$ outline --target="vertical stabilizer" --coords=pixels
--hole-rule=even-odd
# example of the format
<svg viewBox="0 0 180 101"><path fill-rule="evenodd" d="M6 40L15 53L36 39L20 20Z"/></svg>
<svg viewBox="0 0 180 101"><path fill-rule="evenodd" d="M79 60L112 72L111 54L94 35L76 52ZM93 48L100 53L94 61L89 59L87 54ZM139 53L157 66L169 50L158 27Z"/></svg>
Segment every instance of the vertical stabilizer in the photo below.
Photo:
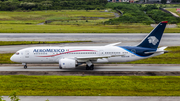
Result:
<svg viewBox="0 0 180 101"><path fill-rule="evenodd" d="M159 44L163 34L165 28L167 23L169 22L167 21L161 21L163 22L159 23L159 25L150 32L149 35L146 36L145 39L142 40L139 45L136 46L138 47L153 48L158 48Z"/></svg>

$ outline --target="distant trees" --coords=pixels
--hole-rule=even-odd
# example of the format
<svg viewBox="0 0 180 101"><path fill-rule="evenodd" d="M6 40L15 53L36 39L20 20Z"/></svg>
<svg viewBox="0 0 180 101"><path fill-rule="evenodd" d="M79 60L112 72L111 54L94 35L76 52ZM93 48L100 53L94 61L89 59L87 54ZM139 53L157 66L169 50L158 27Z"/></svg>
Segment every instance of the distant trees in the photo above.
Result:
<svg viewBox="0 0 180 101"><path fill-rule="evenodd" d="M121 10L123 12L123 16L118 17L120 18L112 19L110 20L105 22L105 24L112 24L127 23L144 23L148 24L150 23L154 23L154 21L150 18L145 13L139 9L137 5L133 4L123 3L118 3L110 5L108 5L109 3L107 5L107 6L111 6L111 8Z"/></svg>
<svg viewBox="0 0 180 101"><path fill-rule="evenodd" d="M22 10L26 10L31 9L36 7L38 6L34 3L28 2L23 2L19 4L19 6Z"/></svg>
<svg viewBox="0 0 180 101"><path fill-rule="evenodd" d="M129 23L143 23L147 24L158 23L162 21L170 21L167 23L169 23L173 24L178 23L180 22L180 18L177 18L168 13L165 12L160 10L159 9L156 4L152 5L147 5L143 6L136 4L121 3L117 3L111 4L109 3L105 6L107 7L120 10L123 12L123 16L118 17L120 18L110 19L110 20L105 22L105 24L112 24Z"/></svg>
<svg viewBox="0 0 180 101"><path fill-rule="evenodd" d="M165 0L161 0L162 5L163 4L166 4L167 1Z"/></svg>
<svg viewBox="0 0 180 101"><path fill-rule="evenodd" d="M101 9L105 8L106 3L107 5L107 0L45 0L47 1L41 0L0 0L0 10L3 11L21 10L46 10L46 9L50 10L54 10L69 9L79 9L77 10L81 9L92 10L97 9L95 8Z"/></svg>
<svg viewBox="0 0 180 101"><path fill-rule="evenodd" d="M180 1L180 0L172 0L173 3L179 3Z"/></svg>
<svg viewBox="0 0 180 101"><path fill-rule="evenodd" d="M0 1L0 10L5 11L10 11L14 10L18 8L18 3L17 2L5 1Z"/></svg>
<svg viewBox="0 0 180 101"><path fill-rule="evenodd" d="M147 5L143 7L143 10L145 10L147 15L155 21L155 23L158 23L162 21L168 21L168 23L173 24L179 23L180 19L180 18L177 18L172 15L173 14L167 13L161 10L154 4L155 5Z"/></svg>

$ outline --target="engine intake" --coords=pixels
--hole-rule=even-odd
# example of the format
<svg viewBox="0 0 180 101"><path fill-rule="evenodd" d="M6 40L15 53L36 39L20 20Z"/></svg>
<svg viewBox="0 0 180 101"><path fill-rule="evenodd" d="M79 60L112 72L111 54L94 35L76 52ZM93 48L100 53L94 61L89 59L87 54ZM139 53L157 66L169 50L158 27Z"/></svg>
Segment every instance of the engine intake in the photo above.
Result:
<svg viewBox="0 0 180 101"><path fill-rule="evenodd" d="M59 66L63 68L75 68L77 63L77 61L73 59L60 59L59 62Z"/></svg>

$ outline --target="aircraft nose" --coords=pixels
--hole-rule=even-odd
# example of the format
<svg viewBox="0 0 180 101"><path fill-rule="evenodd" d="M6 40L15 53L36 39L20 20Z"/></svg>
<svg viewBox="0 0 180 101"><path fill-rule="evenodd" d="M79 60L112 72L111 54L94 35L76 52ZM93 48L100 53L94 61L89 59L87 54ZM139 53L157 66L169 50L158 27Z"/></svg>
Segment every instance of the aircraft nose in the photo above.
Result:
<svg viewBox="0 0 180 101"><path fill-rule="evenodd" d="M10 60L12 61L16 60L14 58L14 54L13 56L11 56Z"/></svg>

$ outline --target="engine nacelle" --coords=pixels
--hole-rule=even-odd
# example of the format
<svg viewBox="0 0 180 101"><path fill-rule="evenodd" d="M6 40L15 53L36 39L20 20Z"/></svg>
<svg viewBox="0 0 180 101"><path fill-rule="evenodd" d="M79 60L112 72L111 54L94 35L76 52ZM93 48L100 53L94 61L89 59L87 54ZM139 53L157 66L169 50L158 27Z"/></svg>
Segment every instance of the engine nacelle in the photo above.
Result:
<svg viewBox="0 0 180 101"><path fill-rule="evenodd" d="M63 68L75 68L77 63L76 60L72 59L60 59L59 62L59 66Z"/></svg>

